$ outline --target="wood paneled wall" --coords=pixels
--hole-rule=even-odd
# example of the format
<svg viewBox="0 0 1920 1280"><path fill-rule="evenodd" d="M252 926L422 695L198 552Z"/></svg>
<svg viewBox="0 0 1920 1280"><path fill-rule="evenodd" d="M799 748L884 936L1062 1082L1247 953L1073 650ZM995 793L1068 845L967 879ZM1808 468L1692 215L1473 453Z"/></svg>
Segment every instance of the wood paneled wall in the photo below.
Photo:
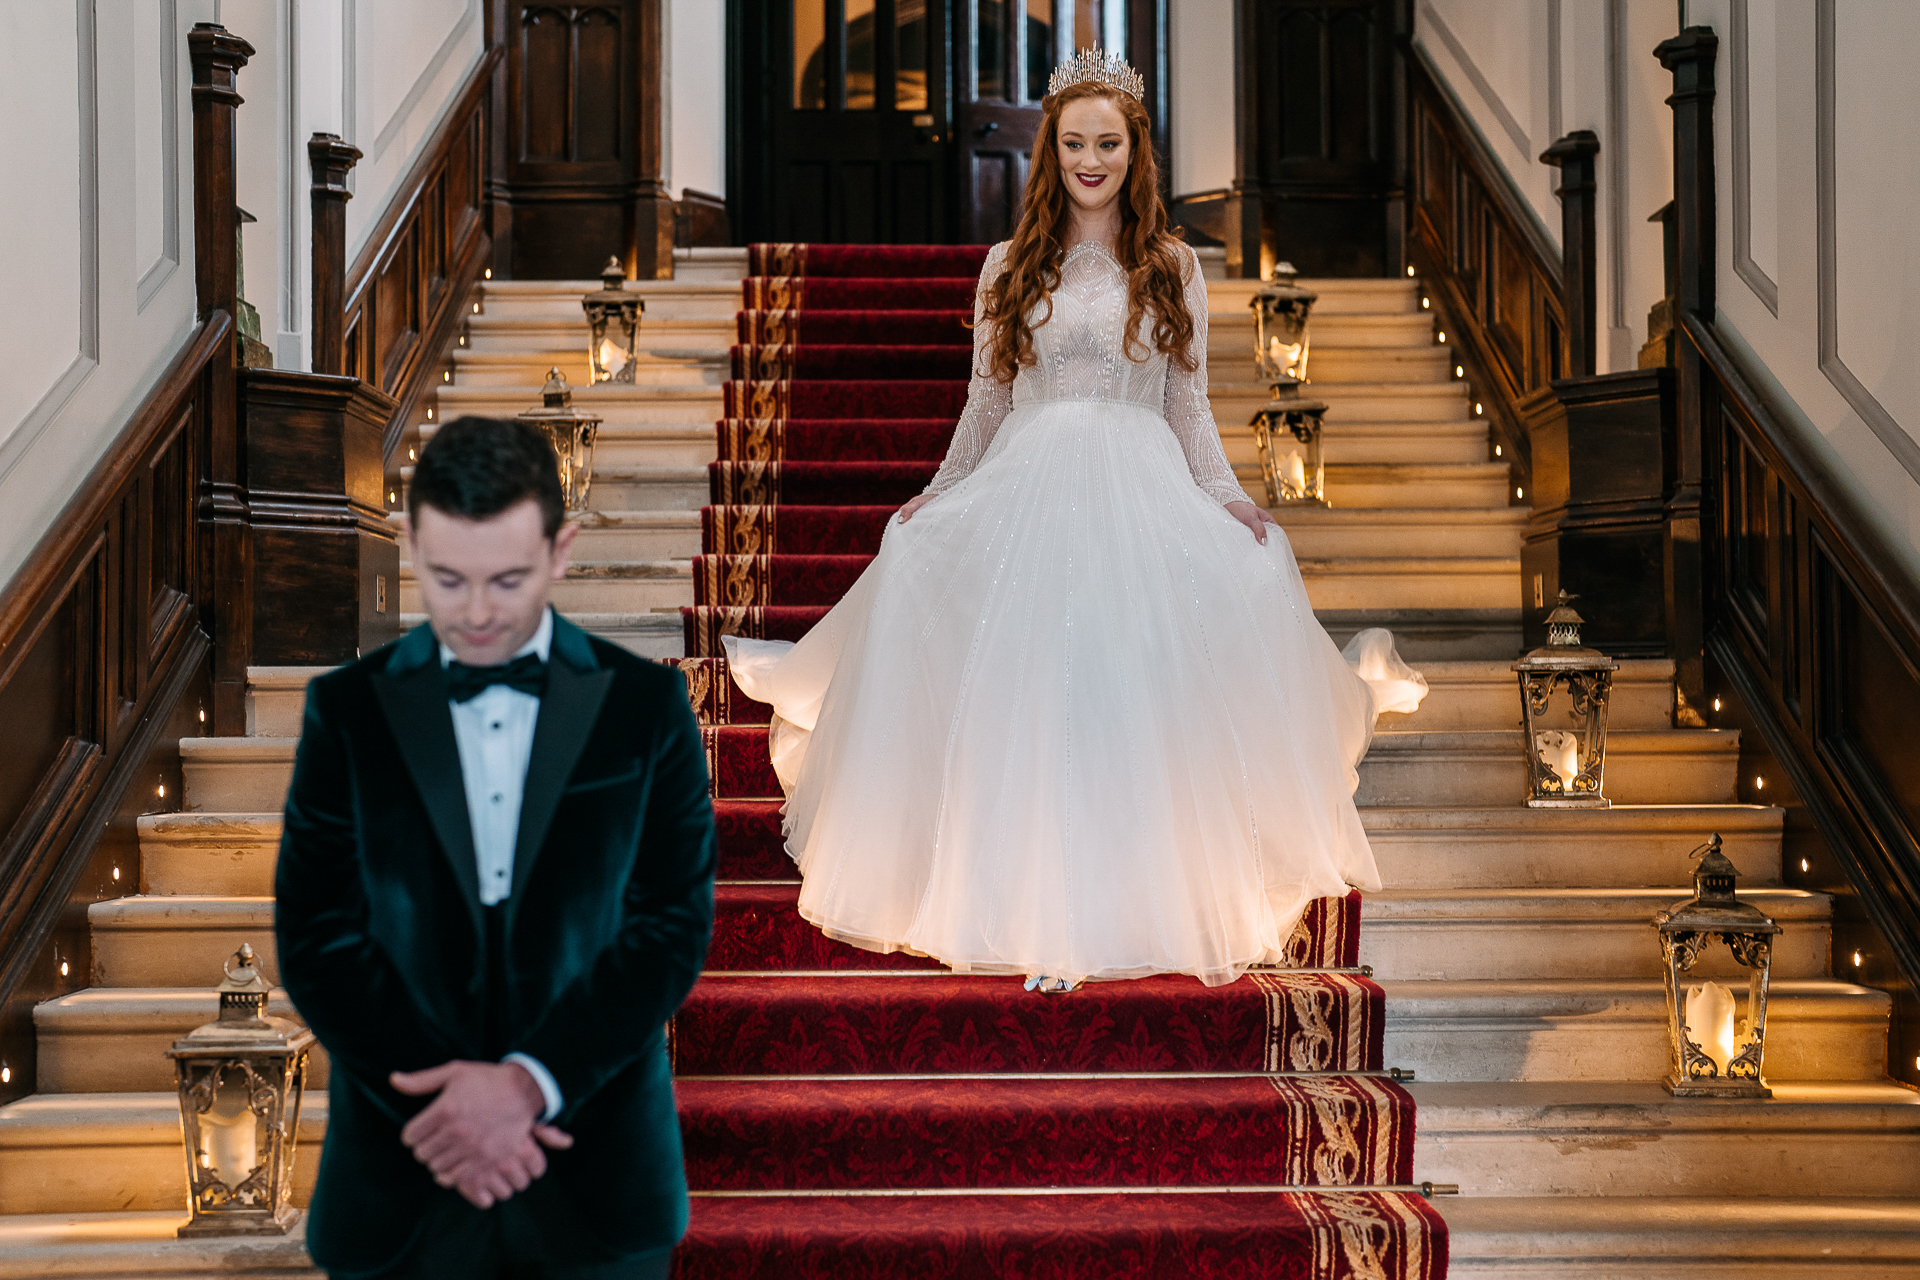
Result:
<svg viewBox="0 0 1920 1280"><path fill-rule="evenodd" d="M1442 324L1456 358L1513 464L1514 489L1525 489L1531 469L1527 436L1517 403L1568 372L1562 261L1499 162L1486 149L1453 104L1424 55L1412 47L1407 51L1410 149L1408 258Z"/></svg>
<svg viewBox="0 0 1920 1280"><path fill-rule="evenodd" d="M372 231L345 278L342 373L357 377L396 401L386 432L384 447L389 460L397 453L416 405L437 374L439 360L460 327L473 284L491 259L492 243L485 218L494 81L501 54L496 48L479 63ZM322 279L326 265L316 253L315 279Z"/></svg>

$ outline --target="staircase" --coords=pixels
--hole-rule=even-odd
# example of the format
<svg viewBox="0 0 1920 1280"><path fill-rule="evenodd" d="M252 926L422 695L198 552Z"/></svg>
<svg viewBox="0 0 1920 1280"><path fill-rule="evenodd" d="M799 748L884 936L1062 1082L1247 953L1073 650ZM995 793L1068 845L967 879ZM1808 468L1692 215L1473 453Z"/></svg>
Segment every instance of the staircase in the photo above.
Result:
<svg viewBox="0 0 1920 1280"><path fill-rule="evenodd" d="M1386 718L1361 773L1360 804L1388 891L1367 896L1355 957L1346 907L1323 909L1307 946L1331 982L1385 1016L1378 1048L1332 1064L1373 1100L1375 1118L1418 1112L1412 1143L1359 1181L1459 1183L1462 1195L1440 1199L1455 1277L1774 1275L1920 1276L1920 1096L1885 1079L1888 1000L1880 992L1834 980L1827 899L1782 887L1780 810L1736 803L1737 734L1670 728L1671 672L1662 662L1623 662L1613 706L1606 811L1526 810L1514 687L1521 510L1412 287L1391 281L1318 281L1311 373L1328 403L1329 510L1281 512L1316 607L1338 638L1364 625L1391 625L1433 689L1418 714ZM938 1225L963 1202L1020 1259L1093 1235L1204 1243L1219 1258L1250 1263L1256 1241L1338 1226L1311 1216L1333 1196L1039 1195L1069 1153L1113 1186L1117 1151L1165 1187L1192 1132L1208 1132L1218 1160L1265 1187L1308 1180L1316 1104L1300 1080L1216 1053L1150 1076L1118 1069L1118 1051L1071 1068L1100 1075L1062 1085L1055 1057L1016 1057L992 1072L915 1058L878 1031L834 1044L827 1026L898 1009L910 985L949 1048L1033 1055L994 1026L1071 1013L1084 992L1026 1012L974 980L848 960L793 917L753 708L706 661L686 664L704 694L727 860L713 969L675 1034L694 1185L718 1192L830 1187L857 1158L894 1161L921 1191L945 1177L927 1152L946 1148L964 1170L998 1153L1050 1152L1052 1164L1005 1163L998 1197L919 1198L895 1214L872 1198L703 1197L686 1274L780 1274L722 1267L753 1239L798 1269L807 1241L873 1239L862 1274L932 1274L898 1224ZM182 1163L166 1042L212 1015L220 959L242 940L271 955L271 869L307 670L254 670L248 738L187 740L184 811L143 818L140 895L93 907L94 985L38 1008L40 1094L0 1109L0 1276L310 1275L297 1235L285 1241L177 1241ZM572 617L650 657L680 657L731 623L778 634L825 607L729 603L760 580L724 572L767 469L713 464L734 367L745 253L695 250L675 281L632 284L648 302L635 385L583 389L575 401L604 414L591 515L556 603ZM1689 893L1686 851L1721 832L1745 894L1780 922L1764 1102L1679 1101L1666 1096L1664 1012L1651 913ZM586 384L577 284L486 284L435 417L526 409L552 363ZM1259 489L1248 418L1266 394L1251 378L1247 283L1213 280L1210 357L1215 408L1235 467ZM868 477L883 493L939 459L938 429L861 426L897 472ZM1129 1027L1187 1014L1216 997L1191 983L1133 994ZM789 503L820 479L799 465L824 437L792 430L777 481ZM827 540L802 553L825 601L848 568ZM300 1168L310 1180L327 1110L323 1090L308 1095ZM1102 1118L1097 1142L1038 1125L1068 1104ZM807 1149L834 1153L817 1165L747 1168L744 1152ZM1373 1073L1384 1066L1417 1073L1404 1087ZM807 1232L769 1235L783 1210ZM1204 1128L1165 1128L1169 1106Z"/></svg>

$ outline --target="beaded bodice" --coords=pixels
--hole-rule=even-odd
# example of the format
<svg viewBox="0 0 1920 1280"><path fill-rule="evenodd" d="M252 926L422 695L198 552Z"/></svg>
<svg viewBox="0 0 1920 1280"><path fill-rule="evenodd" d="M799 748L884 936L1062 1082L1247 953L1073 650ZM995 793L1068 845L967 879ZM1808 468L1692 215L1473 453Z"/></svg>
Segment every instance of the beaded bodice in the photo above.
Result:
<svg viewBox="0 0 1920 1280"><path fill-rule="evenodd" d="M987 290L1004 269L1008 244L995 245L985 261L976 295L973 375L968 401L948 453L927 492L939 494L971 473L986 453L1000 425L1013 410L1055 401L1110 401L1141 405L1162 414L1181 446L1196 484L1219 503L1248 500L1225 457L1206 392L1207 292L1197 256L1189 249L1185 301L1194 322L1193 349L1198 357L1196 370L1186 371L1151 346L1152 316L1144 317L1130 354L1124 341L1128 306L1127 277L1108 247L1092 241L1076 244L1064 254L1058 288L1032 315L1036 364L1021 369L1011 386L998 382L986 369L993 327L982 318Z"/></svg>

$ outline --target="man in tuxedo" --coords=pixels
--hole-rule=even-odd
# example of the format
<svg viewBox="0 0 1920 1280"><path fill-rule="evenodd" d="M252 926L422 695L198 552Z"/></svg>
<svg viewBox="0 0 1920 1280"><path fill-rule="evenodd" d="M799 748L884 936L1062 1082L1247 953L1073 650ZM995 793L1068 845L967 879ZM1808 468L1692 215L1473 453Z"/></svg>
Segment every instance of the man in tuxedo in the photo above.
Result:
<svg viewBox="0 0 1920 1280"><path fill-rule="evenodd" d="M390 646L311 682L275 882L283 985L331 1058L329 1125L308 1225L308 1250L333 1277L601 1280L663 1278L687 1217L687 1196L664 1026L699 976L711 930L716 848L703 747L679 675L584 633L550 609L551 584L565 575L572 541L551 447L527 424L466 417L443 427L421 454L410 491L408 539L429 622Z"/></svg>

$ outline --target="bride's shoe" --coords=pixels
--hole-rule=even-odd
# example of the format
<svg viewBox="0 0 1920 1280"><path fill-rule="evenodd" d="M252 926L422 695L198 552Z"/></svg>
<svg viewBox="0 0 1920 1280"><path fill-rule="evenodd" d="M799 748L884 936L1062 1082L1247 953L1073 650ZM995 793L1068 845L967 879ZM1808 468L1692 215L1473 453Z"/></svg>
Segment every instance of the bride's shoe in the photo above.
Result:
<svg viewBox="0 0 1920 1280"><path fill-rule="evenodd" d="M1081 986L1080 982L1039 974L1028 976L1024 984L1024 990L1053 994L1069 992Z"/></svg>

